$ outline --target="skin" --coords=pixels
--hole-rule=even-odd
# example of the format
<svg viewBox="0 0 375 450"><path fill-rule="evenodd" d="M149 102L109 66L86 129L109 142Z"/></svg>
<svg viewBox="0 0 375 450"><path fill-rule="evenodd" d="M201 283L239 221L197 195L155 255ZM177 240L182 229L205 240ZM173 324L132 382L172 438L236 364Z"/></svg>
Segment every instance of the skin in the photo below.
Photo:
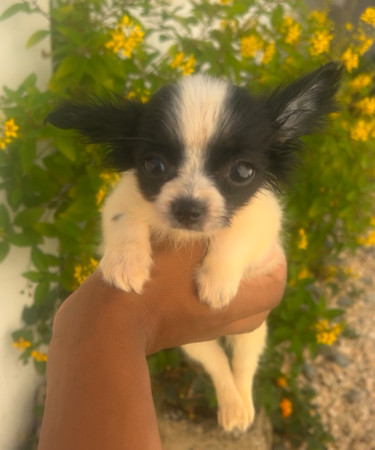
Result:
<svg viewBox="0 0 375 450"><path fill-rule="evenodd" d="M104 284L99 270L87 279L79 289L70 296L56 314L47 365L47 398L38 450L125 450L161 450L161 445L153 402L146 356L163 349L174 347L187 343L213 339L223 335L253 331L264 321L272 309L280 302L285 288L286 272L285 260L281 261L271 273L249 281L243 281L236 297L225 310L213 311L198 300L194 287L193 278L194 268L202 258L204 250L201 244L179 249L178 255L167 248L157 248L154 253L154 265L150 279L141 295L119 291ZM275 256L270 252L269 261Z"/></svg>

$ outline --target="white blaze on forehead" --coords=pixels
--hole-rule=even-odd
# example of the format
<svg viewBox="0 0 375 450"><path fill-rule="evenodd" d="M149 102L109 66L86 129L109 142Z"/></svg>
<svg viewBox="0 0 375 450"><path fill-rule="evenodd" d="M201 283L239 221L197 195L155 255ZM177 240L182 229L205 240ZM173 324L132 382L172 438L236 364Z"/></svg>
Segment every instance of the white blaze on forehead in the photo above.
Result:
<svg viewBox="0 0 375 450"><path fill-rule="evenodd" d="M211 136L214 134L221 122L224 112L225 99L228 91L228 84L224 81L211 78L207 76L195 75L195 76L184 78L179 85L179 97L177 107L177 115L184 145L189 152L200 151L204 148Z"/></svg>

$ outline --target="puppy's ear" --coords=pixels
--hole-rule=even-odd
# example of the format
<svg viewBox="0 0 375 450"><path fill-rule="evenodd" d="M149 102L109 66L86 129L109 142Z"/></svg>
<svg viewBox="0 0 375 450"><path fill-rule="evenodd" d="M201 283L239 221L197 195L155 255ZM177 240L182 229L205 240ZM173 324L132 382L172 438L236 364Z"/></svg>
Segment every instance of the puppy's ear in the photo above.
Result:
<svg viewBox="0 0 375 450"><path fill-rule="evenodd" d="M298 138L313 131L321 122L323 116L337 109L334 98L338 88L342 70L341 66L333 62L323 66L317 70L303 77L298 79L282 90L278 90L271 95L267 102L267 107L271 114L272 120L275 122L278 129L277 140L281 143Z"/></svg>
<svg viewBox="0 0 375 450"><path fill-rule="evenodd" d="M104 101L92 101L86 104L80 104L72 102L66 102L47 116L46 121L59 128L66 129L74 129L78 131L87 138L90 143L97 143L106 145L109 149L105 163L109 166L121 171L130 169L134 166L133 149L135 139L137 134L139 123L143 113L144 105L140 102L130 101L119 97Z"/></svg>
<svg viewBox="0 0 375 450"><path fill-rule="evenodd" d="M47 116L46 121L59 128L66 129L75 129L88 138L89 142L96 143L112 144L123 138L124 139L135 137L139 121L142 114L144 105L140 102L130 101L118 97L105 101L92 101L86 104L80 104L72 102L66 102Z"/></svg>

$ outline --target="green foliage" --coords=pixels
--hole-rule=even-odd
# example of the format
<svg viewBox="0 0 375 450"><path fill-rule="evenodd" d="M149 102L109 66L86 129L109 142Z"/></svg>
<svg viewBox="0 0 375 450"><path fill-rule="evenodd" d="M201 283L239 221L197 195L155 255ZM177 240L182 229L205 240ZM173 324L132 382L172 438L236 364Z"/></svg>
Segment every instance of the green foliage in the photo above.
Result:
<svg viewBox="0 0 375 450"><path fill-rule="evenodd" d="M38 89L36 75L30 74L16 90L5 87L0 106L4 115L0 129L0 186L6 196L6 203L0 205L0 261L6 258L11 245L30 248L30 268L24 274L26 291L34 300L31 306L25 306L22 316L24 327L13 334L15 346L22 350L21 359L26 362L31 358L39 372L45 369L44 349L50 340L53 315L60 304L97 265L100 205L107 191L116 179L115 175L102 172L102 149L83 143L75 134L44 124L44 118L64 97L77 99L113 92L147 101L149 95L166 83L198 71L225 78L258 92L268 92L281 82L285 83L331 59L343 60L344 78L339 100L340 112L331 116L326 131L305 139L306 151L301 154L302 166L296 173L286 197L286 244L289 261L289 282L284 302L271 314L269 347L262 364L257 385L258 398L270 415L276 429L297 443L305 441L311 449L324 448L329 438L312 403L314 395L299 376L307 352L314 356L323 344L331 343L337 336L341 311L329 309L326 299L315 288L315 279L333 285L345 268L337 269L337 257L343 249L356 249L360 243L374 244L374 232L364 235L369 226L373 225L371 195L375 173L374 143L375 137L375 99L372 95L374 66L365 52L375 36L375 27L365 16L350 27L339 29L327 18L326 10L309 14L297 0L264 2L259 0L234 1L194 0L176 8L165 0L112 1L100 0L80 1L52 0L50 17L33 1L24 1L13 5L1 14L0 22L18 13L39 14L50 18L51 28L37 31L25 42L28 48L52 36L51 62L53 73L45 90ZM212 387L198 368L195 374L183 363L176 349L150 357L150 369L156 385L161 386L171 403L193 414L216 405ZM280 406L284 398L291 404L290 412ZM281 387L275 381L283 376L288 383ZM57 249L53 254L46 251L48 245Z"/></svg>

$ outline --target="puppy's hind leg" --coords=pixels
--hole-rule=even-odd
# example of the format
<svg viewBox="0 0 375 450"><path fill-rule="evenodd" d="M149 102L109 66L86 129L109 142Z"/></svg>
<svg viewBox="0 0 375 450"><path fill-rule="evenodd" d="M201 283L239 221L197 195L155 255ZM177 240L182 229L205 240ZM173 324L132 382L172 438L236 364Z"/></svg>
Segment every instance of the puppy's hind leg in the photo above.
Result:
<svg viewBox="0 0 375 450"><path fill-rule="evenodd" d="M247 411L239 393L238 393L228 359L223 349L218 342L213 340L199 343L189 344L182 347L185 352L193 359L201 363L206 371L211 377L215 387L218 404L218 423L227 431L232 431L236 429L241 431L245 431L247 427Z"/></svg>
<svg viewBox="0 0 375 450"><path fill-rule="evenodd" d="M228 337L233 349L233 355L232 364L234 380L239 393L246 408L246 415L247 427L253 423L255 412L252 393L253 381L259 358L265 346L267 331L266 325L264 322L259 328L250 333L235 335Z"/></svg>

